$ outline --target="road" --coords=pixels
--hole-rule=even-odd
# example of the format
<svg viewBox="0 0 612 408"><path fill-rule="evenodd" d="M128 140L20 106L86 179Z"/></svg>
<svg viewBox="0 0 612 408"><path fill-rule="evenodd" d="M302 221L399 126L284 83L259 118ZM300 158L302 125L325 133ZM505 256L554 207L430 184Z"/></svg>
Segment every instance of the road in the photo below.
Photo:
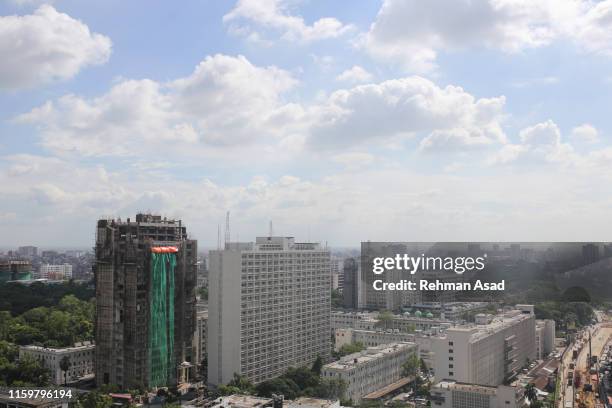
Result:
<svg viewBox="0 0 612 408"><path fill-rule="evenodd" d="M577 407L595 408L597 403L594 398L594 393L588 392L582 392L582 386L590 381L589 366L588 364L589 350L588 338L590 333L591 339L591 348L593 355L600 356L604 347L607 343L612 335L612 326L598 324L594 327L584 331L581 339L577 339L576 343L569 348L564 357L561 373L562 387L562 398L563 404L559 406L564 408ZM581 378L581 386L575 389L567 386L567 380L570 364L572 361L572 351L575 347L579 350L578 357L575 362L574 378L579 374ZM577 402L572 405L572 400L575 398ZM597 384L593 384L595 389Z"/></svg>

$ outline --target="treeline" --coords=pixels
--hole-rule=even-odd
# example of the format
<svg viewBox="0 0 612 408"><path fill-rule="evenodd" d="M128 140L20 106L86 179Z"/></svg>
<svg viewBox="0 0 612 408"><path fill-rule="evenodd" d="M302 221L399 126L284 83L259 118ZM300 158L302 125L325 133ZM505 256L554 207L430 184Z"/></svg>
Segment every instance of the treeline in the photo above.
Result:
<svg viewBox="0 0 612 408"><path fill-rule="evenodd" d="M15 283L10 283L0 284L0 311L9 311L12 316L20 315L33 308L40 307L50 307L58 305L59 301L67 295L73 295L78 299L87 301L95 297L95 290L88 285L78 284L71 282L60 284L54 284L50 285L39 282L36 282L30 285L26 285Z"/></svg>
<svg viewBox="0 0 612 408"><path fill-rule="evenodd" d="M593 319L594 315L593 309L590 304L583 302L570 302L549 301L535 304L535 314L537 319L552 319L556 321L558 329L566 330L584 326L590 324Z"/></svg>
<svg viewBox="0 0 612 408"><path fill-rule="evenodd" d="M93 339L94 305L93 300L88 301L80 300L75 295L65 295L56 306L47 307L43 306L35 307L13 318L9 311L0 311L0 339L19 345L38 345L48 347L63 347L70 346L77 342Z"/></svg>
<svg viewBox="0 0 612 408"><path fill-rule="evenodd" d="M45 285L41 283L35 283L29 286L18 284L0 284L0 385L11 386L44 386L49 384L50 373L37 360L30 358L19 358L19 345L37 345L47 347L65 347L81 341L93 340L94 304L94 291L86 286L70 283L58 285Z"/></svg>

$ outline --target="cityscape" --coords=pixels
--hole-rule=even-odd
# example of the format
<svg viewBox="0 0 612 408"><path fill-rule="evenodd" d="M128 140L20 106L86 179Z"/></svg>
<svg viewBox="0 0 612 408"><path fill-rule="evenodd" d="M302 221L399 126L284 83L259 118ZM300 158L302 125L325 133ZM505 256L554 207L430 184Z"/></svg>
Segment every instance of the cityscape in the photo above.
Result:
<svg viewBox="0 0 612 408"><path fill-rule="evenodd" d="M612 408L612 23L612 0L191 0L178 2L141 0L0 0L0 408Z"/></svg>
<svg viewBox="0 0 612 408"><path fill-rule="evenodd" d="M55 251L24 245L0 254L0 288L5 296L2 314L2 363L0 377L6 387L57 387L75 392L71 400L38 397L15 399L4 390L0 403L12 407L190 406L195 407L429 407L456 408L587 407L606 406L612 398L612 305L610 297L591 298L588 273L595 274L599 267L608 271L612 262L612 245L605 243L362 243L360 248L335 250L323 244L273 235L273 231L250 242L231 242L228 233L215 249L201 250L188 233L188 226L180 220L142 212L132 218L100 219L92 225L96 246L90 250ZM482 268L459 275L452 271L432 272L442 281L470 280L489 270L511 272L510 285L494 299L484 292L478 300L459 290L421 291L378 291L373 289L373 256L423 252L432 259L437 255L476 255L485 251ZM526 292L522 285L535 286L540 273L561 275L556 284ZM563 287L569 276L580 273L582 286ZM400 278L396 271L387 271L382 276ZM230 229L228 212L226 230Z"/></svg>

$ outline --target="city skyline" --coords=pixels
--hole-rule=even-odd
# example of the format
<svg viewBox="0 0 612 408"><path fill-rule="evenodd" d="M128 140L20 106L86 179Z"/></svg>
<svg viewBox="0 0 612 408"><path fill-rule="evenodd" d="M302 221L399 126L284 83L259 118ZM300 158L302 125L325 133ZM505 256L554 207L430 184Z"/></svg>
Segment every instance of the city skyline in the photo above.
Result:
<svg viewBox="0 0 612 408"><path fill-rule="evenodd" d="M387 1L358 1L350 9L334 2L273 0L208 1L150 7L143 3L8 0L0 4L0 53L6 62L0 70L0 246L39 245L91 247L94 220L149 211L184 220L203 247L216 247L217 228L228 210L232 212L232 240L266 234L271 219L278 235L292 235L337 246L353 246L364 240L467 241L592 241L607 239L612 220L608 216L612 124L607 113L612 102L612 28L605 22L612 12L611 1L568 0L540 3L480 0L448 14L446 2Z"/></svg>

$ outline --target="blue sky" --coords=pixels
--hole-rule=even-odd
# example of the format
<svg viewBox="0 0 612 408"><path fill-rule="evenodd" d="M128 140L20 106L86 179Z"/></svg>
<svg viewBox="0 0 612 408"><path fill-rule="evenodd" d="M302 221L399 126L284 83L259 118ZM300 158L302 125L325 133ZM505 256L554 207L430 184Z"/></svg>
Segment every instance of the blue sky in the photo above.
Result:
<svg viewBox="0 0 612 408"><path fill-rule="evenodd" d="M544 2L485 0L455 2L404 0L337 2L295 0L185 1L180 6L167 2L1 0L0 9L0 137L0 246L89 246L93 241L94 221L100 217L132 216L138 210L183 218L202 246L213 246L226 210L232 211L233 239L249 240L266 232L269 219L278 233L343 245L357 245L360 240L609 240L611 196L610 192L612 55L612 1L565 0Z"/></svg>

